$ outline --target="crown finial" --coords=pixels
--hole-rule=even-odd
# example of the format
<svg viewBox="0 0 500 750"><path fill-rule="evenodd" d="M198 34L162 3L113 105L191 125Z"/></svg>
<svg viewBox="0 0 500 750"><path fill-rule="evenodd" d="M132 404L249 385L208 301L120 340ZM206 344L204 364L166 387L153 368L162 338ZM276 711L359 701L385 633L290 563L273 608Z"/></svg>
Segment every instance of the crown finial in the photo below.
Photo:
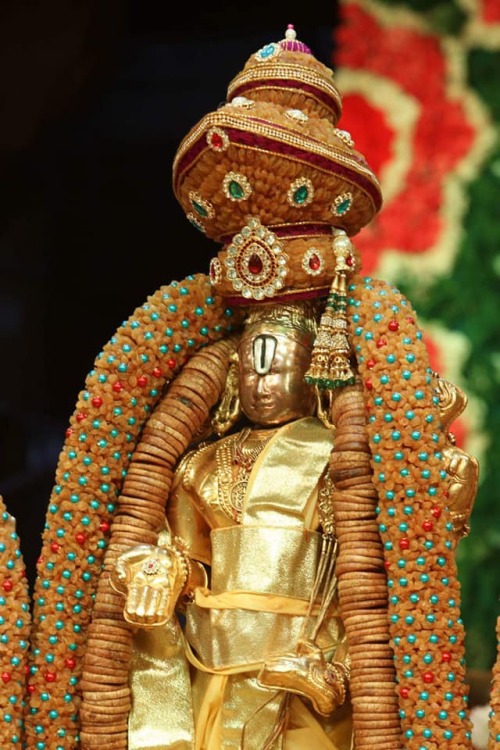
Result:
<svg viewBox="0 0 500 750"><path fill-rule="evenodd" d="M307 54L311 54L311 51L309 47L303 43L297 40L297 34L293 24L288 24L287 28L285 32L285 37L280 43L280 45L283 49L294 52L302 52Z"/></svg>

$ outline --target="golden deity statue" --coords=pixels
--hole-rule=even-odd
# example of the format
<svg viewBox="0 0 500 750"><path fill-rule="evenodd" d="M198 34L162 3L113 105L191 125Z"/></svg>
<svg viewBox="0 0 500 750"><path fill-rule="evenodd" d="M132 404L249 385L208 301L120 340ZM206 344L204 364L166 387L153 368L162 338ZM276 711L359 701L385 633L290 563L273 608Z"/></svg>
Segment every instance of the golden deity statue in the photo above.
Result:
<svg viewBox="0 0 500 750"><path fill-rule="evenodd" d="M27 746L47 750L164 750L257 750L472 750L459 586L455 557L456 544L468 530L478 477L477 462L454 444L452 423L465 407L465 394L431 371L429 355L410 302L389 283L361 275L362 263L353 238L382 208L380 184L348 132L337 127L343 106L334 75L288 27L283 39L258 49L229 84L226 103L202 118L181 141L173 163L173 191L192 226L222 246L207 264L209 270L159 288L120 327L99 354L77 400L56 471L37 576L28 681Z"/></svg>
<svg viewBox="0 0 500 750"><path fill-rule="evenodd" d="M168 528L159 547L140 545L122 554L111 577L114 588L126 594L125 619L146 631L138 634L131 679L133 693L129 748L176 747L228 747L279 748L299 737L303 746L351 748L350 714L345 704L349 673L345 637L336 602L334 564L335 550L328 471L333 434L314 414L316 401L313 389L304 382L317 330L314 304L298 303L268 310L265 305L249 317L232 361L237 374L228 377L229 404L237 400L248 425L218 440L205 440L185 455L176 471L167 508ZM176 644L165 651L163 625ZM182 631L173 613L179 608L186 625ZM216 414L216 423L227 422L226 415ZM279 483L274 477L279 466Z"/></svg>

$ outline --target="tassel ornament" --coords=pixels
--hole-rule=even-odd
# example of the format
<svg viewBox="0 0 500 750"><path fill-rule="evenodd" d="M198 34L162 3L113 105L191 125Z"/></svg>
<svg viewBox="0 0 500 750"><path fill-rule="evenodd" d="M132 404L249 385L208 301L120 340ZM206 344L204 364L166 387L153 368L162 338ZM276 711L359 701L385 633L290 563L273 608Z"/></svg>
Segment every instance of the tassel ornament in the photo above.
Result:
<svg viewBox="0 0 500 750"><path fill-rule="evenodd" d="M355 376L350 363L352 351L348 338L347 309L347 276L354 271L354 259L351 242L344 231L336 229L333 241L333 250L336 258L335 273L320 324L318 334L313 349L310 366L306 374L306 382L316 387L319 391L330 390L355 383Z"/></svg>

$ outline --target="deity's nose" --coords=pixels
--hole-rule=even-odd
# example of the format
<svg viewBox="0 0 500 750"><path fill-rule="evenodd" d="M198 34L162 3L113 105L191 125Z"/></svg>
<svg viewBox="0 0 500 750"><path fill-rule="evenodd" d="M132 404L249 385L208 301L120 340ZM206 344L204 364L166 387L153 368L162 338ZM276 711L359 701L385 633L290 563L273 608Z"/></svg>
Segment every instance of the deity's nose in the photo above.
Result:
<svg viewBox="0 0 500 750"><path fill-rule="evenodd" d="M256 388L256 393L259 395L267 394L269 391L268 381L265 375L260 375L257 377Z"/></svg>

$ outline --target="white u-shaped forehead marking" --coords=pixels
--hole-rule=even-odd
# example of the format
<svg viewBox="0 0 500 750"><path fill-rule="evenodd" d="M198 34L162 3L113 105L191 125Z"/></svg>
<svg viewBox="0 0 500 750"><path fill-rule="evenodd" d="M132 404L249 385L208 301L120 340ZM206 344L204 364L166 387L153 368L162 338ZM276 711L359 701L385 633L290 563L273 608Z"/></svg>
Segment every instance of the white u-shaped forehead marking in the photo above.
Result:
<svg viewBox="0 0 500 750"><path fill-rule="evenodd" d="M275 355L277 344L277 340L274 336L263 334L256 337L253 341L253 363L255 372L260 375L266 374L270 371Z"/></svg>

